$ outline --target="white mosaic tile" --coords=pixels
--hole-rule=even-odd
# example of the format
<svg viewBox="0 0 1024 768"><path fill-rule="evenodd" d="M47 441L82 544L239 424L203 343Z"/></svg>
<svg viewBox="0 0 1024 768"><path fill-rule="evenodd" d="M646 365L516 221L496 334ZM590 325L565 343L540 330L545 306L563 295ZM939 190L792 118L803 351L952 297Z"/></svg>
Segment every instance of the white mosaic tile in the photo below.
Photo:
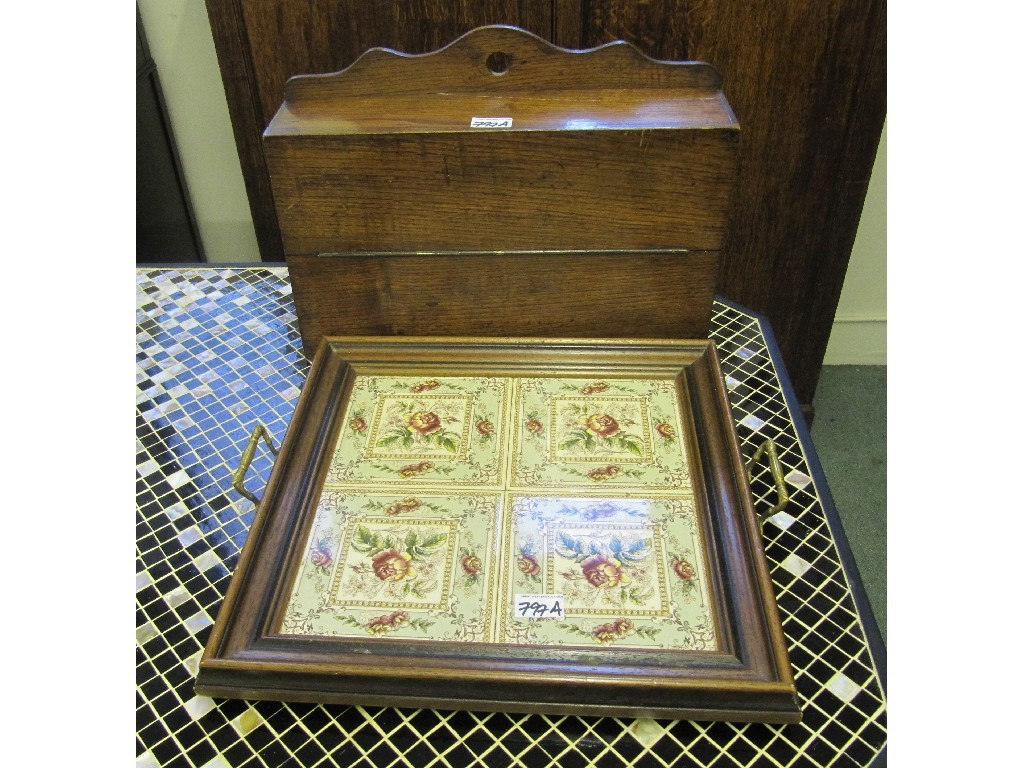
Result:
<svg viewBox="0 0 1024 768"><path fill-rule="evenodd" d="M211 618L204 609L185 620L184 624L189 631L194 634L213 623Z"/></svg>
<svg viewBox="0 0 1024 768"><path fill-rule="evenodd" d="M837 672L825 685L824 687L846 703L850 703L857 694L863 689L847 676L841 672Z"/></svg>
<svg viewBox="0 0 1024 768"><path fill-rule="evenodd" d="M795 554L791 554L780 563L780 566L788 571L796 577L800 577L812 567L810 563Z"/></svg>
<svg viewBox="0 0 1024 768"><path fill-rule="evenodd" d="M189 428L195 426L195 422L188 416L181 417L183 418L172 421L172 425L179 430L184 430Z"/></svg>
<svg viewBox="0 0 1024 768"><path fill-rule="evenodd" d="M136 641L137 645L141 646L160 634L159 630L149 621L136 629Z"/></svg>
<svg viewBox="0 0 1024 768"><path fill-rule="evenodd" d="M200 572L204 572L217 565L223 564L220 558L213 549L202 554L198 557L194 561L197 568L199 568Z"/></svg>
<svg viewBox="0 0 1024 768"><path fill-rule="evenodd" d="M180 586L162 597L169 607L173 609L190 598L190 593L186 587Z"/></svg>
<svg viewBox="0 0 1024 768"><path fill-rule="evenodd" d="M812 478L801 472L793 469L790 473L785 476L786 483L798 488L803 489L812 483Z"/></svg>
<svg viewBox="0 0 1024 768"><path fill-rule="evenodd" d="M154 583L152 577L148 571L137 572L135 583L137 592L146 587Z"/></svg>
<svg viewBox="0 0 1024 768"><path fill-rule="evenodd" d="M792 524L796 522L796 519L784 511L780 511L766 520L782 530L788 529Z"/></svg>
<svg viewBox="0 0 1024 768"><path fill-rule="evenodd" d="M761 429L765 424L765 422L752 414L749 414L738 423L756 432Z"/></svg>
<svg viewBox="0 0 1024 768"><path fill-rule="evenodd" d="M183 502L178 502L165 511L167 515L171 520L175 520L188 513L188 509Z"/></svg>
<svg viewBox="0 0 1024 768"><path fill-rule="evenodd" d="M167 477L166 481L172 488L176 489L189 482L191 479L185 470L180 470Z"/></svg>
<svg viewBox="0 0 1024 768"><path fill-rule="evenodd" d="M155 461L150 459L137 466L137 475L144 478L159 470L159 464Z"/></svg>
<svg viewBox="0 0 1024 768"><path fill-rule="evenodd" d="M202 538L202 532L196 527L194 526L187 529L177 536L183 547L187 547Z"/></svg>
<svg viewBox="0 0 1024 768"><path fill-rule="evenodd" d="M666 732L665 728L655 720L648 718L638 718L632 721L629 727L629 731L636 740L648 749L660 740Z"/></svg>
<svg viewBox="0 0 1024 768"><path fill-rule="evenodd" d="M183 665L194 679L197 676L201 659L204 651L198 651L182 661Z"/></svg>
<svg viewBox="0 0 1024 768"><path fill-rule="evenodd" d="M185 708L193 720L197 720L210 711L215 708L216 705L213 699L205 696L196 696L183 704Z"/></svg>
<svg viewBox="0 0 1024 768"><path fill-rule="evenodd" d="M255 708L251 707L230 721L232 726L241 738L246 736L266 721L263 717Z"/></svg>

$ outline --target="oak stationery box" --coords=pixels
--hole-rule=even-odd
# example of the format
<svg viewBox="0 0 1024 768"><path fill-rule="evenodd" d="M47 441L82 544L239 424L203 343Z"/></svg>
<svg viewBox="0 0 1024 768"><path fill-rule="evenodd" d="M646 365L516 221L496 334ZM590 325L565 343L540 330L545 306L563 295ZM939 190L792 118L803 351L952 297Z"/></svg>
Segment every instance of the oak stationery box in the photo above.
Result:
<svg viewBox="0 0 1024 768"><path fill-rule="evenodd" d="M516 28L486 27L472 31L438 52L408 56L384 49L371 49L343 72L290 78L282 105L264 134L264 144L305 353L311 358L324 335L455 335L679 338L706 337L735 175L739 126L721 90L720 76L709 64L655 62L624 41L587 51L567 51Z"/></svg>

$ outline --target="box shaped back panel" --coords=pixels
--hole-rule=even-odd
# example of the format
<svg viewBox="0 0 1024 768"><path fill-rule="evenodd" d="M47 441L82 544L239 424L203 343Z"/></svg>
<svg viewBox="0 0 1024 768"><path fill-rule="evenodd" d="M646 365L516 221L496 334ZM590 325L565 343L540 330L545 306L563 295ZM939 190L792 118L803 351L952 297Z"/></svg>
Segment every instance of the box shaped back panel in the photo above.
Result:
<svg viewBox="0 0 1024 768"><path fill-rule="evenodd" d="M292 77L283 104L263 137L304 344L310 357L323 335L471 335L681 338L706 336L735 176L738 125L721 90L720 76L709 64L655 62L621 41L587 51L562 50L528 33L508 27L484 27L433 53L414 56L373 48L342 73Z"/></svg>

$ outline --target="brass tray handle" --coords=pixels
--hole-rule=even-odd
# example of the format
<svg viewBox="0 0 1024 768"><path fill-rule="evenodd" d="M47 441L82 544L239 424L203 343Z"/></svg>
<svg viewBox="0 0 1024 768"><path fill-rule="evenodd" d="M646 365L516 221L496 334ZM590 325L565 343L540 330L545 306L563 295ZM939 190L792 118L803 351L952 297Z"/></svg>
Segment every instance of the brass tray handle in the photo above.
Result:
<svg viewBox="0 0 1024 768"><path fill-rule="evenodd" d="M784 509L788 504L790 500L776 446L773 440L767 439L759 447L746 465L748 481L753 481L753 472L755 464L760 461L763 455L767 454L769 467L777 492L777 502L766 512L760 515L762 521L767 519Z"/></svg>
<svg viewBox="0 0 1024 768"><path fill-rule="evenodd" d="M252 433L240 459L240 463L232 478L232 487L240 494L255 504L259 504L259 498L244 487L245 476L254 458L259 439L261 435L272 453L276 458L279 449L275 447L268 431L263 424L257 424Z"/></svg>

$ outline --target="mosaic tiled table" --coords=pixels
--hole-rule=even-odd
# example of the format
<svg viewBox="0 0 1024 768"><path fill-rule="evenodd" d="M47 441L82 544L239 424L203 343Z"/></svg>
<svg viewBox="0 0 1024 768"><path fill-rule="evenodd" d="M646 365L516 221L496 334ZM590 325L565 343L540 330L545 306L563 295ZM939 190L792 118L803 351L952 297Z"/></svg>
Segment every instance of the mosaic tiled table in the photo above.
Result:
<svg viewBox="0 0 1024 768"><path fill-rule="evenodd" d="M451 766L761 766L862 766L883 764L886 744L885 653L820 469L766 322L724 299L716 302L710 335L718 344L742 447L747 456L768 437L777 445L791 501L764 524L765 545L803 712L803 722L787 726L439 711L215 700L193 693L198 663L254 515L253 504L232 491L230 479L253 427L260 422L281 442L310 364L301 349L285 267L140 268L137 272L137 538L136 561L137 766ZM767 468L756 471L752 486L756 509L767 510L775 503L775 488ZM269 476L273 456L257 452L248 481L258 488Z"/></svg>

